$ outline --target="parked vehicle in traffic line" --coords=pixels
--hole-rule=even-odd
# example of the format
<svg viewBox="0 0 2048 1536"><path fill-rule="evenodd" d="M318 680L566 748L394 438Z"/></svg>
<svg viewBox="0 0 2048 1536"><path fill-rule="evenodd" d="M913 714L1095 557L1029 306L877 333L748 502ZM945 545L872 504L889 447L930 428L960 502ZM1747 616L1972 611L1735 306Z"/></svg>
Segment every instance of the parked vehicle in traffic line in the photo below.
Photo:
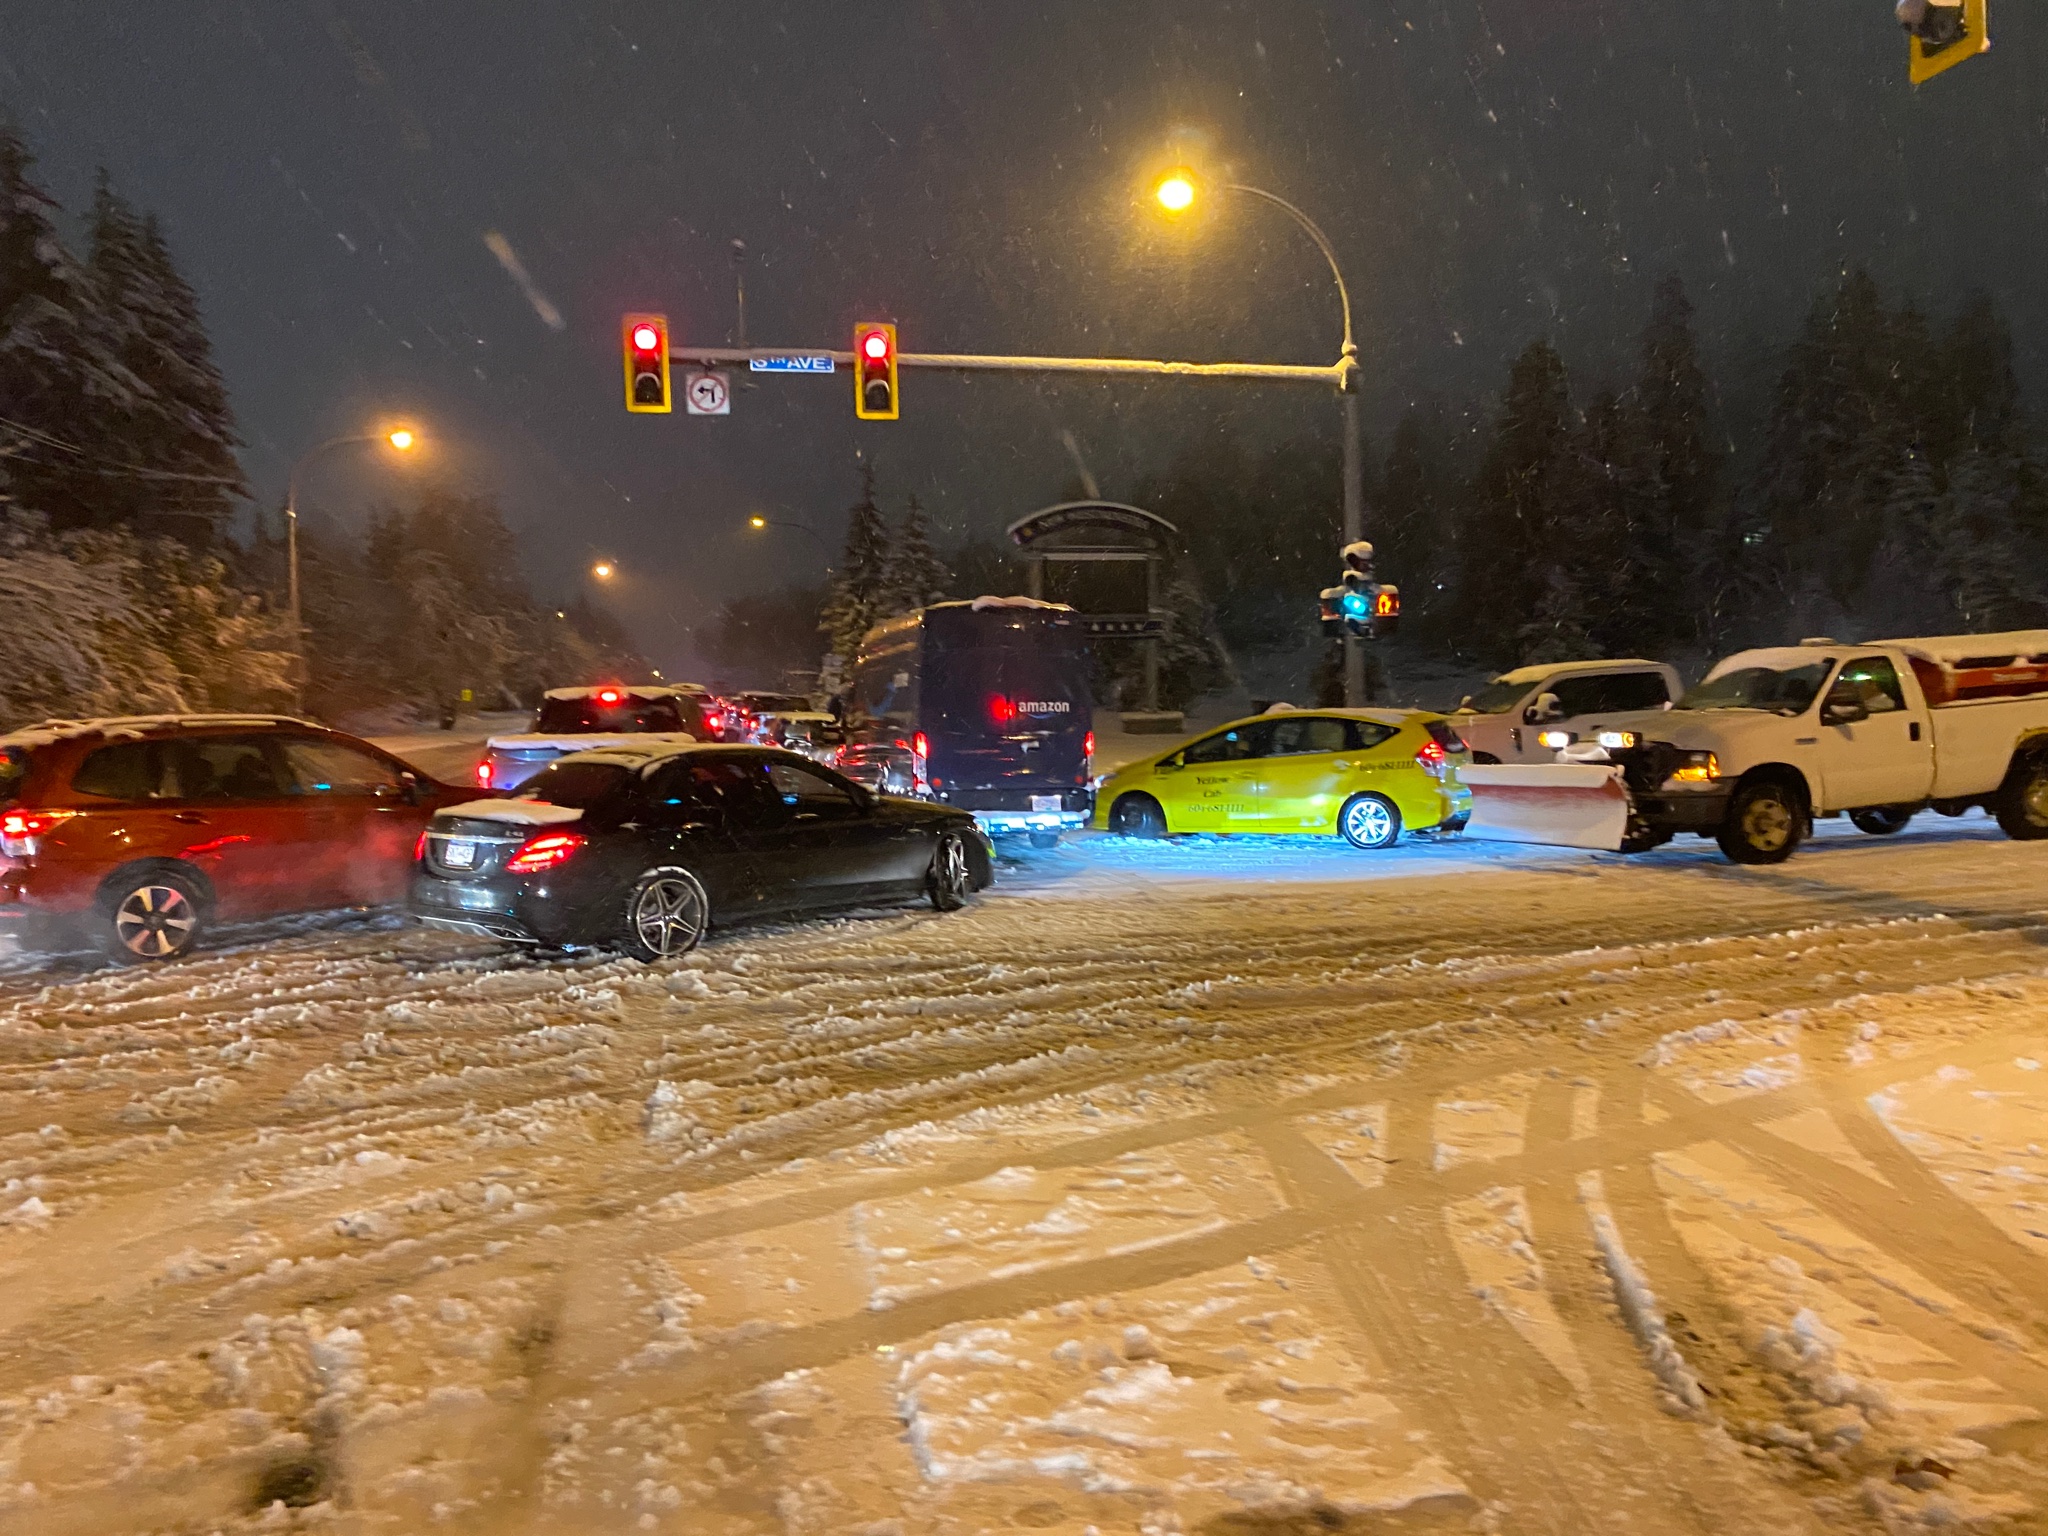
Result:
<svg viewBox="0 0 2048 1536"><path fill-rule="evenodd" d="M1476 694L1468 696L1449 717L1470 748L1474 764L1530 762L1549 763L1558 747L1597 735L1609 717L1664 708L1679 698L1683 690L1677 671L1666 664L1637 659L1551 663L1520 668L1494 678Z"/></svg>
<svg viewBox="0 0 2048 1536"><path fill-rule="evenodd" d="M986 597L930 605L877 626L866 635L853 664L847 725L850 739L905 740L918 761L918 772L936 799L969 810L990 833L1026 833L1040 846L1056 842L1062 829L1086 825L1093 804L1089 781L1094 744L1088 647L1082 617L1070 607L1023 597Z"/></svg>
<svg viewBox="0 0 2048 1536"><path fill-rule="evenodd" d="M928 791L919 774L917 758L906 743L899 741L851 742L838 748L831 763L839 772L873 792L916 797L928 797Z"/></svg>
<svg viewBox="0 0 2048 1536"><path fill-rule="evenodd" d="M933 803L871 793L821 765L789 752L751 746L622 744L560 758L527 783L519 798L475 800L441 810L419 842L410 909L425 924L519 943L615 946L648 961L694 948L711 925L922 895L941 911L956 910L994 878L990 845L969 814Z"/></svg>
<svg viewBox="0 0 2048 1536"><path fill-rule="evenodd" d="M156 961L184 955L214 921L396 901L406 892L414 844L435 809L474 792L440 783L366 741L304 721L274 716L194 715L55 721L0 737L0 932L35 948L94 941L120 961Z"/></svg>
<svg viewBox="0 0 2048 1536"><path fill-rule="evenodd" d="M719 695L715 705L722 717L721 729L714 739L732 742L758 742L757 724L760 717L767 714L810 712L813 708L812 700L802 695L760 691L743 691Z"/></svg>
<svg viewBox="0 0 2048 1536"><path fill-rule="evenodd" d="M1633 851L1656 846L1682 831L1713 838L1732 861L1778 863L1797 849L1815 818L1846 814L1859 829L1877 835L1895 834L1925 807L1953 816L1982 805L2012 838L2048 838L2048 630L1898 639L1851 646L1824 639L1738 653L1723 660L1670 711L1615 718L1597 743L1580 743L1557 767L1476 768L1465 776L1477 791L1474 834Z"/></svg>
<svg viewBox="0 0 2048 1536"><path fill-rule="evenodd" d="M547 690L528 732L490 737L475 771L478 789L516 789L548 763L566 754L621 741L657 737L673 745L720 739L725 727L725 712L701 685L597 685Z"/></svg>
<svg viewBox="0 0 2048 1536"><path fill-rule="evenodd" d="M1223 727L1109 774L1098 787L1095 826L1139 838L1182 833L1274 833L1340 835L1361 849L1392 847L1404 831L1457 830L1465 823L1469 800L1458 773L1470 760L1465 744L1447 719L1433 712L1379 709L1298 711L1282 708Z"/></svg>

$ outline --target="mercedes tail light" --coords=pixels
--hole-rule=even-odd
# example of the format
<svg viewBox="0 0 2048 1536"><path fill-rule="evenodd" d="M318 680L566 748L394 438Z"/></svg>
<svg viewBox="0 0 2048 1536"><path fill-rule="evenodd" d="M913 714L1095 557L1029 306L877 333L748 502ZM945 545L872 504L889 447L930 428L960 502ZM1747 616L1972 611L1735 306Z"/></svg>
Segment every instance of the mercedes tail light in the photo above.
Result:
<svg viewBox="0 0 2048 1536"><path fill-rule="evenodd" d="M575 854L588 841L583 835L571 832L549 832L530 838L508 858L505 868L507 872L517 874L537 874L557 868Z"/></svg>
<svg viewBox="0 0 2048 1536"><path fill-rule="evenodd" d="M416 840L413 856L415 863L423 861L427 850L429 833L423 828Z"/></svg>
<svg viewBox="0 0 2048 1536"><path fill-rule="evenodd" d="M58 826L76 815L76 811L66 810L14 810L0 813L0 854L15 858L34 857L39 853L42 839Z"/></svg>

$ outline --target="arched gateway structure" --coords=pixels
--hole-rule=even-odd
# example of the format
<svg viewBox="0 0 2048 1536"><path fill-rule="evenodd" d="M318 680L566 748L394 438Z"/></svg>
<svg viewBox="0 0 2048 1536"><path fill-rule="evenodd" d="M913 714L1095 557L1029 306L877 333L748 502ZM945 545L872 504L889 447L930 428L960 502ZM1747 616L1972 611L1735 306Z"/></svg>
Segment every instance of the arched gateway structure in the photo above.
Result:
<svg viewBox="0 0 2048 1536"><path fill-rule="evenodd" d="M1158 678L1161 643L1167 632L1170 617L1161 605L1161 567L1177 547L1180 532L1169 520L1136 506L1099 500L1061 503L1036 511L1010 525L1006 533L1027 560L1029 594L1036 599L1065 602L1082 614L1089 637L1139 640L1143 655L1143 715L1158 716Z"/></svg>

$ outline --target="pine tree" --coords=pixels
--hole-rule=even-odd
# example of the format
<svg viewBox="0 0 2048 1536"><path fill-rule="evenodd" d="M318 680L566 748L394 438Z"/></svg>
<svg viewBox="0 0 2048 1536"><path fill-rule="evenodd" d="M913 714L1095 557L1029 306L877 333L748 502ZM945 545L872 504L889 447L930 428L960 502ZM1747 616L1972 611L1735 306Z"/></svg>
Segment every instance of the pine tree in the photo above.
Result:
<svg viewBox="0 0 2048 1536"><path fill-rule="evenodd" d="M1466 627L1479 651L1492 661L1514 662L1538 616L1538 599L1549 583L1534 578L1556 562L1550 541L1570 478L1571 417L1567 377L1562 360L1546 341L1535 341L1515 361L1492 442L1485 457L1461 553L1460 603Z"/></svg>
<svg viewBox="0 0 2048 1536"><path fill-rule="evenodd" d="M55 203L30 179L31 158L18 133L0 123L0 493L11 506L42 512L57 530L93 525L110 478L107 464L78 437L105 411L129 407L147 391L120 362L90 277L61 242L53 222Z"/></svg>
<svg viewBox="0 0 2048 1536"><path fill-rule="evenodd" d="M932 549L927 521L918 497L913 493L908 500L905 516L886 555L878 617L888 617L913 611L944 597L951 575Z"/></svg>
<svg viewBox="0 0 2048 1536"><path fill-rule="evenodd" d="M868 630L883 615L884 583L889 560L888 526L876 502L873 465L863 462L861 499L850 509L845 547L839 570L832 574L827 598L818 625L831 651L850 662Z"/></svg>
<svg viewBox="0 0 2048 1536"><path fill-rule="evenodd" d="M235 454L238 445L224 384L214 363L195 295L176 267L154 219L143 220L114 192L102 170L95 200L89 268L122 363L147 389L126 408L106 413L94 435L110 459L142 470L111 478L103 491L101 522L133 523L141 532L166 534L202 548L216 539L232 511L232 497L248 495Z"/></svg>
<svg viewBox="0 0 2048 1536"><path fill-rule="evenodd" d="M1710 583L1722 452L1711 438L1709 386L1699 359L1692 324L1693 309L1676 274L1659 281L1641 341L1641 370L1632 394L1629 433L1639 445L1641 457L1626 468L1642 477L1639 500L1632 505L1631 531L1636 580L1647 607L1639 638L1629 646L1653 653L1682 638L1700 621L1696 593Z"/></svg>
<svg viewBox="0 0 2048 1536"><path fill-rule="evenodd" d="M1946 488L1931 506L1927 534L1932 574L1942 593L1954 628L1960 632L1996 631L2039 624L2043 610L2041 585L2023 558L2017 514L2020 484L2017 455L1970 447L1951 460Z"/></svg>

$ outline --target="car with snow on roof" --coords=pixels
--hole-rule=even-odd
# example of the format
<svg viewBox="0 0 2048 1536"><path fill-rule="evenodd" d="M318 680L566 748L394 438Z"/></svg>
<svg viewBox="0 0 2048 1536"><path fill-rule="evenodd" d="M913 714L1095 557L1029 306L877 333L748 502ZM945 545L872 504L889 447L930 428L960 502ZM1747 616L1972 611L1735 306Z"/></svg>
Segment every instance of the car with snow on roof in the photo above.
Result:
<svg viewBox="0 0 2048 1536"><path fill-rule="evenodd" d="M1894 835L1924 808L1954 817L1981 806L2015 839L2048 838L2048 630L1842 643L1824 638L1737 653L1722 660L1673 709L1611 719L1596 741L1574 743L1551 765L1475 767L1464 775L1476 796L1471 833L1511 841L1631 851L1650 849L1683 832L1715 839L1729 860L1749 864L1777 863L1791 856L1818 818L1846 815L1860 831Z"/></svg>
<svg viewBox="0 0 2048 1536"><path fill-rule="evenodd" d="M783 749L726 744L678 745L626 742L560 757L526 783L517 797L481 799L443 808L418 840L411 896L411 913L430 926L527 945L617 947L645 961L671 957L693 948L712 925L922 896L940 911L956 910L994 878L990 844L969 813L930 802L872 793L820 764Z"/></svg>
<svg viewBox="0 0 2048 1536"><path fill-rule="evenodd" d="M700 684L656 685L601 684L551 689L545 693L528 732L491 736L474 772L478 789L514 790L550 762L569 753L626 741L657 738L671 746L719 739L725 727L724 710Z"/></svg>
<svg viewBox="0 0 2048 1536"><path fill-rule="evenodd" d="M120 961L166 961L187 953L216 920L395 902L405 894L413 845L437 806L457 802L470 791L441 783L368 742L303 720L280 716L210 714L51 721L0 736L0 932L31 948L95 942Z"/></svg>
<svg viewBox="0 0 2048 1536"><path fill-rule="evenodd" d="M1473 763L1550 763L1556 749L1582 739L1594 739L1610 717L1666 708L1684 691L1676 669L1662 663L1637 658L1553 662L1522 667L1496 676L1475 694L1467 696L1449 718L1471 751Z"/></svg>
<svg viewBox="0 0 2048 1536"><path fill-rule="evenodd" d="M1228 724L1110 773L1098 786L1094 826L1101 830L1144 838L1186 833L1279 833L1341 836L1360 849L1391 847L1405 831L1456 830L1463 825L1469 802L1458 773L1470 760L1464 743L1445 716L1427 711L1391 709L1294 709L1280 705L1264 714Z"/></svg>

